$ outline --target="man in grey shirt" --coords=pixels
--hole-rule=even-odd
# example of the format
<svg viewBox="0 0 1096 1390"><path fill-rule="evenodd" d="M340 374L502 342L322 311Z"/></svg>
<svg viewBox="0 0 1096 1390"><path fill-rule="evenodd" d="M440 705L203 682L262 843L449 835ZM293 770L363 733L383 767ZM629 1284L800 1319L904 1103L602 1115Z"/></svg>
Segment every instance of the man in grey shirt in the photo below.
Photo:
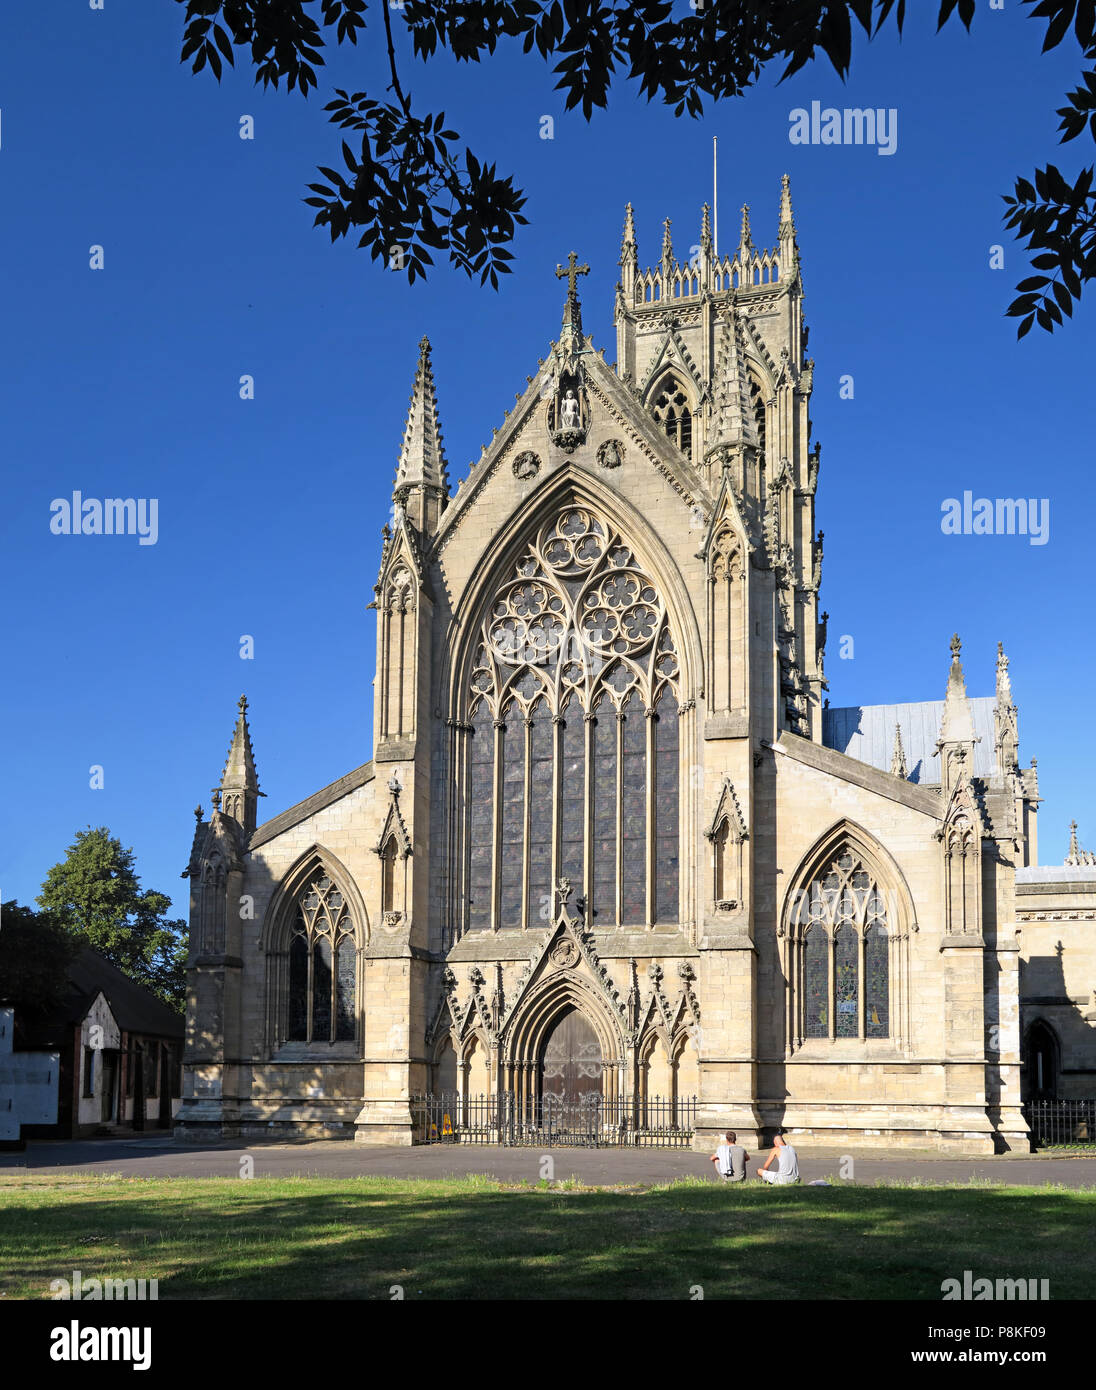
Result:
<svg viewBox="0 0 1096 1390"><path fill-rule="evenodd" d="M711 1155L711 1161L716 1164L716 1170L724 1180L740 1182L745 1180L745 1164L751 1159L744 1147L737 1144L736 1132L728 1131L724 1137L724 1142L719 1145L715 1154Z"/></svg>
<svg viewBox="0 0 1096 1390"><path fill-rule="evenodd" d="M782 1135L776 1134L774 1138L774 1147L757 1175L759 1179L774 1185L794 1184L799 1182L799 1172L796 1152L793 1147L786 1143ZM769 1168L775 1159L777 1163L776 1169Z"/></svg>

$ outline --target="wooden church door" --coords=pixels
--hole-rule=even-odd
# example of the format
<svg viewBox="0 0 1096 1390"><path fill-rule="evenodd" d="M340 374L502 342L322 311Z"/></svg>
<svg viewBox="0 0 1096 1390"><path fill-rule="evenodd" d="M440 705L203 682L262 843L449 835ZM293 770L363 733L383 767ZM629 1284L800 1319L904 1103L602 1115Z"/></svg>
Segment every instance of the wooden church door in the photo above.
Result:
<svg viewBox="0 0 1096 1390"><path fill-rule="evenodd" d="M577 1009L571 1008L558 1019L545 1043L541 1064L542 1095L565 1104L590 1104L602 1094L603 1061L599 1044L593 1029Z"/></svg>

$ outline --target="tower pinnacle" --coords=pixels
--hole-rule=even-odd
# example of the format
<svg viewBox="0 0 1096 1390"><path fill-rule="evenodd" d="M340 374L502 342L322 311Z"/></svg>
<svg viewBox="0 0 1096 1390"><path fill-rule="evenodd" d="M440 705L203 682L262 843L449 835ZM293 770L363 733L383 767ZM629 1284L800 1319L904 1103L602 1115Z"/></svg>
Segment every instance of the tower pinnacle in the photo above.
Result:
<svg viewBox="0 0 1096 1390"><path fill-rule="evenodd" d="M891 774L905 779L909 776L904 749L902 741L900 725L896 723L895 728L894 747L892 757Z"/></svg>
<svg viewBox="0 0 1096 1390"><path fill-rule="evenodd" d="M405 429L396 472L394 497L421 531L432 532L449 497L450 488L431 363L431 344L425 335L419 342L419 356Z"/></svg>
<svg viewBox="0 0 1096 1390"><path fill-rule="evenodd" d="M237 821L249 836L256 827L257 798L263 794L259 788L247 716L248 702L242 694L239 700L236 724L219 788L215 789L215 804L223 803L223 812Z"/></svg>
<svg viewBox="0 0 1096 1390"><path fill-rule="evenodd" d="M739 251L739 259L744 262L753 249L752 237L750 221L750 210L748 205L743 205L741 210L742 216Z"/></svg>
<svg viewBox="0 0 1096 1390"><path fill-rule="evenodd" d="M941 761L941 781L946 796L963 776L969 777L973 771L974 746L979 740L974 730L972 710L966 690L963 670L960 659L961 647L959 636L955 633L950 644L952 658L937 748Z"/></svg>
<svg viewBox="0 0 1096 1390"><path fill-rule="evenodd" d="M637 244L632 203L626 205L625 223L622 237L621 256L620 262L621 266L637 263Z"/></svg>

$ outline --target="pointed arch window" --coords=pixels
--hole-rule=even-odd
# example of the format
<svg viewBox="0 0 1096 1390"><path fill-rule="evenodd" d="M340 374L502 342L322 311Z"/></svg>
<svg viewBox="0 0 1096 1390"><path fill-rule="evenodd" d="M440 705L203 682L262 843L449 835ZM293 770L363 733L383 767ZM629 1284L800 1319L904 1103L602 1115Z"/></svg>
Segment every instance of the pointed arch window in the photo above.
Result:
<svg viewBox="0 0 1096 1390"><path fill-rule="evenodd" d="M352 923L343 895L327 874L321 871L311 878L298 897L289 950L288 1042L329 1043L354 1040L356 1033L357 1007L357 954Z"/></svg>
<svg viewBox="0 0 1096 1390"><path fill-rule="evenodd" d="M652 414L667 436L688 458L692 458L693 417L690 409L688 393L675 376L671 375L663 379L651 398Z"/></svg>
<svg viewBox="0 0 1096 1390"><path fill-rule="evenodd" d="M554 882L566 876L596 926L638 926L677 921L679 910L679 750L678 657L662 598L628 543L589 508L569 506L542 527L515 568L488 600L467 696L472 712L466 727L466 893L455 909L470 930L542 927L551 912Z"/></svg>
<svg viewBox="0 0 1096 1390"><path fill-rule="evenodd" d="M847 846L832 856L805 886L794 892L790 907L790 933L792 997L792 1034L795 1039L871 1039L891 1036L892 936L884 890L858 854Z"/></svg>

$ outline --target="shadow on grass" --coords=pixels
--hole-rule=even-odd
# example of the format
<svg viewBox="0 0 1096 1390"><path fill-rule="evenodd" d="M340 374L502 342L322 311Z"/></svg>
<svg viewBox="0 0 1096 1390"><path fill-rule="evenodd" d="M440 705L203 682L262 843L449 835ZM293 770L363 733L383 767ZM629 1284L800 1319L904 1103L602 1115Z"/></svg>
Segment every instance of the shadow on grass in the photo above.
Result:
<svg viewBox="0 0 1096 1390"><path fill-rule="evenodd" d="M0 1194L0 1285L10 1297L47 1297L50 1280L72 1276L158 1278L161 1299L390 1298L395 1285L410 1299L687 1299L698 1284L707 1298L941 1299L941 1282L971 1268L976 1278L1049 1278L1052 1298L1096 1298L1096 1193L1007 1188L714 1188L701 1184L675 1185L640 1193L501 1189L483 1182L366 1180L211 1180L127 1181L56 1190L29 1188Z"/></svg>

